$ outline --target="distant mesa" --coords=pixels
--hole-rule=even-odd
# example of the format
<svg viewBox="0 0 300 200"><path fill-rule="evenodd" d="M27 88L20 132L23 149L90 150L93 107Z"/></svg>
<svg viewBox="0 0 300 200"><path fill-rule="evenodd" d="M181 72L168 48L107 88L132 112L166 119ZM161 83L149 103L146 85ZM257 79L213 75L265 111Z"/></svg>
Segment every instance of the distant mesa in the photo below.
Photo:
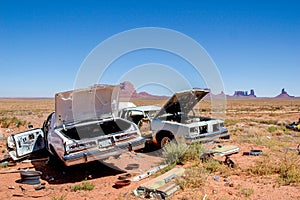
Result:
<svg viewBox="0 0 300 200"><path fill-rule="evenodd" d="M163 99L167 99L170 97L166 96L153 95L146 92L136 92L136 90L134 86L131 82L127 81L120 83L120 98L125 99L145 99L154 100ZM225 97L229 99L233 99L237 98L237 99L241 98L245 99L250 98L248 99L256 98L260 98L255 95L255 93L254 89L252 89L248 92L249 91L243 91L239 90L235 91L233 95L226 95L223 91L219 94L216 94L210 93L203 99L209 99L213 97L217 98L221 98ZM297 98L294 96L292 96L287 93L283 87L280 94L273 98Z"/></svg>
<svg viewBox="0 0 300 200"><path fill-rule="evenodd" d="M165 96L153 95L146 92L141 92L137 93L135 88L133 84L131 82L127 81L120 83L120 98L125 99L149 99L153 100L158 99L166 99L170 97Z"/></svg>
<svg viewBox="0 0 300 200"><path fill-rule="evenodd" d="M285 91L284 87L281 91L281 93L274 98L293 98L295 97L290 95Z"/></svg>

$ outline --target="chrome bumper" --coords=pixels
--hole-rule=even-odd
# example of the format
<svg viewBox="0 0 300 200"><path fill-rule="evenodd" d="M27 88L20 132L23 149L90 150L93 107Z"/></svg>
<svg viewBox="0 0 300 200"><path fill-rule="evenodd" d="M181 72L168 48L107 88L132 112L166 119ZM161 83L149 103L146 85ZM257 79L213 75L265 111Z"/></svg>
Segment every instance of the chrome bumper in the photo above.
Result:
<svg viewBox="0 0 300 200"><path fill-rule="evenodd" d="M185 138L187 144L190 144L194 142L208 142L213 141L219 138L229 136L228 130L225 128L223 128L218 131L209 133L199 134L187 135Z"/></svg>
<svg viewBox="0 0 300 200"><path fill-rule="evenodd" d="M116 144L115 146L106 148L95 148L68 154L69 155L64 155L62 159L66 166L70 166L74 165L79 164L90 162L92 161L105 159L111 156L119 155L128 151L141 149L145 147L145 140L144 138L140 138L138 139L133 141L120 143L121 144Z"/></svg>

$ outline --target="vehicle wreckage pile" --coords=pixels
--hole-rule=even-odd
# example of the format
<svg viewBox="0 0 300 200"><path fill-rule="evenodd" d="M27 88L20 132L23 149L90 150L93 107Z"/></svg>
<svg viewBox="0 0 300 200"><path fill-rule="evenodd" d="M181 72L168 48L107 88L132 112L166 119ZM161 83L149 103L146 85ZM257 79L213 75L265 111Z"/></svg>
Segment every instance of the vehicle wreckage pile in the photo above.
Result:
<svg viewBox="0 0 300 200"><path fill-rule="evenodd" d="M50 153L51 157L57 158L67 166L77 165L93 161L106 159L112 156L117 156L125 152L141 149L145 147L146 141L160 147L164 147L168 143L172 141L188 144L196 142L210 142L220 138L229 139L229 134L227 130L224 126L224 120L216 119L196 115L193 109L210 91L206 89L194 89L177 92L161 107L149 105L137 107L128 103L121 110L119 104L119 85L96 85L92 87L57 93L55 96L55 112L51 113L44 122L42 128L33 128L27 131L10 135L7 139L7 149L12 160L17 161L22 160L35 152L45 149ZM150 182L140 186L134 193L136 196L145 197L150 194L156 196L167 197L173 193L179 188L174 179L175 177L184 174L182 169L175 169L175 175L170 172ZM207 153L211 156L217 153L228 156L239 151L238 147L234 146L229 148L219 148L217 152L213 151ZM133 181L138 181L142 176L147 177L158 170L151 170L144 175L140 175L131 179L120 180L117 185L126 185ZM34 182L39 182L40 172L22 172L21 176L34 180ZM38 176L28 176L32 174L37 174Z"/></svg>
<svg viewBox="0 0 300 200"><path fill-rule="evenodd" d="M151 141L155 144L161 147L172 140L189 144L193 142L207 142L212 141L218 138L229 138L229 134L226 128L224 128L224 121L200 116L190 116L189 114L197 103L203 99L209 92L209 90L201 89L193 89L175 93L165 104L162 108L155 106L132 107L119 110L119 85L96 85L90 88L80 89L55 94L55 112L51 113L45 121L42 127L19 133L10 135L7 140L8 151L12 159L16 161L25 157L39 150L46 149L52 155L59 158L65 165L69 166L107 158L111 156L119 155L125 152L144 148L146 140ZM140 129L144 128L144 126L148 126L148 130L142 135Z"/></svg>

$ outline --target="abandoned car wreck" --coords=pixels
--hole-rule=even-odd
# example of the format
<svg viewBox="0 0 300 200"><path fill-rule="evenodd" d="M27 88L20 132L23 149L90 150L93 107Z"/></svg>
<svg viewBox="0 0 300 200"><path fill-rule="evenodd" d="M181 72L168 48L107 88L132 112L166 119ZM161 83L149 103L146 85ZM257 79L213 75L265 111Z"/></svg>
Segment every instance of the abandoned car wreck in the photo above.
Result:
<svg viewBox="0 0 300 200"><path fill-rule="evenodd" d="M182 141L188 144L195 142L208 142L220 138L224 139L229 138L228 130L224 126L224 121L207 117L198 116L193 109L210 91L206 89L189 89L191 90L182 91L174 93L172 97L166 102L162 108L155 106L145 106L125 108L120 112L120 116L131 121L132 121L138 125L142 133L146 138L150 139L157 145L163 147L164 145L172 140L178 142Z"/></svg>
<svg viewBox="0 0 300 200"><path fill-rule="evenodd" d="M118 109L119 86L105 85L98 85L84 89L79 89L55 94L55 112L51 113L44 123L42 128L35 129L9 136L7 140L8 151L13 160L18 160L34 152L45 148L53 155L59 158L67 166L90 162L95 160L104 159L114 155L118 155L124 152L143 148L146 140L142 137L137 125L125 119L117 117Z"/></svg>

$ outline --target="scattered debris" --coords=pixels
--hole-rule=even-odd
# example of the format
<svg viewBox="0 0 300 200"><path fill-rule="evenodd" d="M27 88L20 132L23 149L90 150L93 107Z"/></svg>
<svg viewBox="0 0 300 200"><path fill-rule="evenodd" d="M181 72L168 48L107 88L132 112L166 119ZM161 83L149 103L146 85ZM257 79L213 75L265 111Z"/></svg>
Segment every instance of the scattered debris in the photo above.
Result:
<svg viewBox="0 0 300 200"><path fill-rule="evenodd" d="M24 192L27 190L21 185L19 187L23 193Z"/></svg>
<svg viewBox="0 0 300 200"><path fill-rule="evenodd" d="M35 190L40 190L45 189L45 184L40 184L34 187Z"/></svg>
<svg viewBox="0 0 300 200"><path fill-rule="evenodd" d="M138 169L139 168L139 164L128 164L125 169L128 170Z"/></svg>
<svg viewBox="0 0 300 200"><path fill-rule="evenodd" d="M131 181L126 179L127 180L122 180L116 181L114 187L118 189L119 188L130 185Z"/></svg>
<svg viewBox="0 0 300 200"><path fill-rule="evenodd" d="M213 155L209 153L203 153L200 157L201 162L206 162L213 157Z"/></svg>
<svg viewBox="0 0 300 200"><path fill-rule="evenodd" d="M229 182L230 180L230 178L228 177L226 178L224 178L224 182Z"/></svg>
<svg viewBox="0 0 300 200"><path fill-rule="evenodd" d="M25 170L10 170L8 171L0 171L0 174L4 174L13 173L18 173Z"/></svg>
<svg viewBox="0 0 300 200"><path fill-rule="evenodd" d="M176 181L175 182L175 177L183 175L185 170L184 168L173 168L173 169L169 171L164 174L157 177L145 183L140 186L135 190L132 192L137 196L138 196L142 198L150 198L161 199L165 199L170 196L177 191L180 187Z"/></svg>
<svg viewBox="0 0 300 200"><path fill-rule="evenodd" d="M213 148L207 152L201 155L200 158L202 162L206 162L214 156L225 156L225 159L224 164L225 164L229 167L233 168L235 167L235 163L231 160L229 156L230 156L239 152L239 147L232 145L227 145L221 146L223 145L218 145L217 147Z"/></svg>
<svg viewBox="0 0 300 200"><path fill-rule="evenodd" d="M10 161L7 163L8 168L9 167L16 166L18 164L16 162Z"/></svg>
<svg viewBox="0 0 300 200"><path fill-rule="evenodd" d="M151 175L164 168L168 166L166 165L161 165L156 167L155 167L151 169L140 175L134 177L130 180L133 182L139 181L150 176Z"/></svg>
<svg viewBox="0 0 300 200"><path fill-rule="evenodd" d="M216 175L217 176L215 176L212 178L216 181L220 181L219 180L220 177Z"/></svg>
<svg viewBox="0 0 300 200"><path fill-rule="evenodd" d="M46 180L50 181L48 182L54 181L54 177L52 176L48 176L47 175Z"/></svg>
<svg viewBox="0 0 300 200"><path fill-rule="evenodd" d="M290 124L286 125L286 128L296 131L300 131L300 117L298 121L299 122L294 122Z"/></svg>
<svg viewBox="0 0 300 200"><path fill-rule="evenodd" d="M27 159L22 161L22 163L26 163L37 162L44 162L42 161L47 162L49 162L49 157L45 158L33 159L29 160Z"/></svg>
<svg viewBox="0 0 300 200"><path fill-rule="evenodd" d="M10 133L14 131L13 129L8 129L7 128L6 133Z"/></svg>
<svg viewBox="0 0 300 200"><path fill-rule="evenodd" d="M17 193L19 194L13 194L14 197L23 197L25 195L21 193Z"/></svg>
<svg viewBox="0 0 300 200"><path fill-rule="evenodd" d="M263 152L262 150L255 149L253 149L248 152L243 152L243 156L247 156L250 155L254 156L258 156L264 153Z"/></svg>
<svg viewBox="0 0 300 200"><path fill-rule="evenodd" d="M224 163L224 165L225 163L228 167L233 168L235 167L235 163L228 157L230 156L226 156Z"/></svg>
<svg viewBox="0 0 300 200"><path fill-rule="evenodd" d="M231 156L229 155L235 154L239 152L239 147L234 145L227 145L221 146L223 145L218 145L217 147L213 148L208 152L206 153L212 154L214 157L215 155L222 156Z"/></svg>
<svg viewBox="0 0 300 200"><path fill-rule="evenodd" d="M257 156L262 154L263 153L262 150L252 149L251 151L250 149L249 155Z"/></svg>
<svg viewBox="0 0 300 200"><path fill-rule="evenodd" d="M127 179L131 177L131 174L130 173L126 173L128 174L121 175L117 178L120 180L124 180Z"/></svg>
<svg viewBox="0 0 300 200"><path fill-rule="evenodd" d="M15 189L15 187L13 186L8 186L8 189Z"/></svg>

